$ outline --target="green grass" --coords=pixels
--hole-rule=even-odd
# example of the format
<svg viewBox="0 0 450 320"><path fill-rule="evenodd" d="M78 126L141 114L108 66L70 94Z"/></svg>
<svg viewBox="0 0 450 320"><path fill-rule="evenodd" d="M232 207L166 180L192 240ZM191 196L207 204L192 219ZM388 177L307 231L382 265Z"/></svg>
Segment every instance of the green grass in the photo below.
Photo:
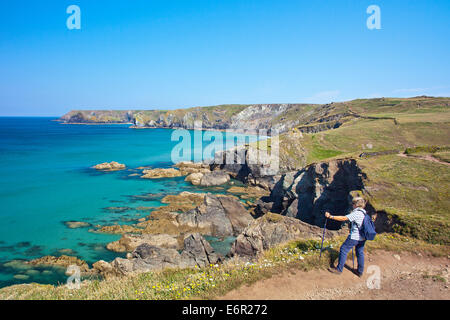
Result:
<svg viewBox="0 0 450 320"><path fill-rule="evenodd" d="M433 157L434 157L439 160L445 162L450 163L450 151L442 151L444 152L439 151L435 153L434 152Z"/></svg>
<svg viewBox="0 0 450 320"><path fill-rule="evenodd" d="M394 225L394 230L399 233L411 236L434 243L450 244L450 172L447 165L410 157L406 158L395 155L388 155L358 160L359 165L368 177L364 185L370 193L371 204L378 210L384 210L399 222Z"/></svg>
<svg viewBox="0 0 450 320"><path fill-rule="evenodd" d="M407 148L404 153L410 155L408 154L424 153L426 154L440 152L445 152L450 150L450 147L444 146L416 146L418 147Z"/></svg>
<svg viewBox="0 0 450 320"><path fill-rule="evenodd" d="M321 146L321 144L316 141L315 136L316 135L312 135L311 138L313 142L312 147L308 155L308 162L313 162L318 161L329 158L332 158L339 155L343 154L343 152L338 150L328 149L325 148Z"/></svg>

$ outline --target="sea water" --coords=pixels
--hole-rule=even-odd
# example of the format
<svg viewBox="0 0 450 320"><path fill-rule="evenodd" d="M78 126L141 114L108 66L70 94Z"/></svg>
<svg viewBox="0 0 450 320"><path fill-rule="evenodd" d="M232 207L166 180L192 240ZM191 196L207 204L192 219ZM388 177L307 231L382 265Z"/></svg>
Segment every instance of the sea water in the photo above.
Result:
<svg viewBox="0 0 450 320"><path fill-rule="evenodd" d="M137 167L146 166L166 168L171 166L171 151L179 141L171 141L172 129L130 129L128 125L75 125L58 123L54 118L6 118L0 118L0 286L29 282L54 283L65 281L64 273L53 268L30 268L11 261L18 259L28 260L47 255L74 255L90 264L101 259L108 261L124 255L108 251L104 246L109 242L119 240L120 236L89 232L90 227L71 229L65 225L64 221L82 221L94 225L130 224L150 213L135 209L141 206L149 207L162 205L160 201L166 194L176 194L182 191L205 192L204 188L194 186L184 181L184 177L161 179L141 179ZM127 170L104 173L91 168L94 164L115 161L127 165ZM208 238L220 252L225 253L232 240L228 239L222 242ZM192 154L202 151L192 143ZM246 136L247 141L256 141L256 136ZM224 145L231 137L223 135ZM124 208L111 211L111 207Z"/></svg>

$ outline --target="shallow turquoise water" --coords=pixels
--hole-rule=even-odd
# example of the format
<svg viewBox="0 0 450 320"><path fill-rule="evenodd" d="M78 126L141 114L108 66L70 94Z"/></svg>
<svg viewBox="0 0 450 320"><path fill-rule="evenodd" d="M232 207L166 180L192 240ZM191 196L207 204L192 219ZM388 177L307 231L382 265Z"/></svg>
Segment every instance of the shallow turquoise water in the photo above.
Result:
<svg viewBox="0 0 450 320"><path fill-rule="evenodd" d="M184 178L150 180L128 176L139 171L132 169L140 166L165 167L172 165L170 154L172 149L178 142L171 141L172 129L156 129L134 130L125 125L73 125L61 124L50 118L0 118L0 198L1 202L0 219L0 286L32 281L51 283L64 280L61 274L51 276L49 272L28 272L29 279L12 279L19 270L5 267L4 263L14 259L30 259L49 254L60 255L60 249L72 249L77 257L92 263L100 259L111 260L118 255L105 249L105 244L121 236L90 233L87 228L69 229L64 225L64 221L73 220L105 225L117 223L124 224L149 213L131 209L123 212L113 212L103 209L109 207L121 207L158 206L162 197L168 194L176 194L185 190L196 192L205 191L184 182ZM89 167L105 161L116 161L126 164L129 169L110 173L101 173ZM132 197L152 193L153 198ZM213 242L223 251L223 244ZM252 142L257 137L248 137ZM192 152L200 152L198 148Z"/></svg>

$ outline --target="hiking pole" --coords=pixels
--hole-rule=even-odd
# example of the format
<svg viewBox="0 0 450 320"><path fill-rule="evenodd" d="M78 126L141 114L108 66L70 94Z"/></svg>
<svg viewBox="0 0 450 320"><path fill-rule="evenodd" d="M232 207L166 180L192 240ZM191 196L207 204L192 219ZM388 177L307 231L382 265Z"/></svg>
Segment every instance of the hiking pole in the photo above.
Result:
<svg viewBox="0 0 450 320"><path fill-rule="evenodd" d="M355 269L354 262L354 247L352 247L352 255L353 265L353 269Z"/></svg>
<svg viewBox="0 0 450 320"><path fill-rule="evenodd" d="M326 218L323 230L323 234L322 239L321 248L319 257L319 261L321 258L322 251L323 249L323 245L325 233L327 221L327 218Z"/></svg>

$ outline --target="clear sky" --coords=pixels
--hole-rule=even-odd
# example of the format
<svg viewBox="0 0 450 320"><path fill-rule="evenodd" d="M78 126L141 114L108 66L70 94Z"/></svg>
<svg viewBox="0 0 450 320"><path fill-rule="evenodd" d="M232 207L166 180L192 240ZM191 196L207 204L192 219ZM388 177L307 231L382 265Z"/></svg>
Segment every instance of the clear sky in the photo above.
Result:
<svg viewBox="0 0 450 320"><path fill-rule="evenodd" d="M1 0L0 5L0 115L26 115L59 116L72 109L164 109L234 103L265 103L304 102L321 103L371 97L402 97L422 95L450 96L450 1L446 0L361 0L297 1L277 0L81 0ZM81 10L81 30L69 30L66 25L68 5L77 4ZM368 5L377 4L381 10L381 30L369 30L366 25Z"/></svg>

